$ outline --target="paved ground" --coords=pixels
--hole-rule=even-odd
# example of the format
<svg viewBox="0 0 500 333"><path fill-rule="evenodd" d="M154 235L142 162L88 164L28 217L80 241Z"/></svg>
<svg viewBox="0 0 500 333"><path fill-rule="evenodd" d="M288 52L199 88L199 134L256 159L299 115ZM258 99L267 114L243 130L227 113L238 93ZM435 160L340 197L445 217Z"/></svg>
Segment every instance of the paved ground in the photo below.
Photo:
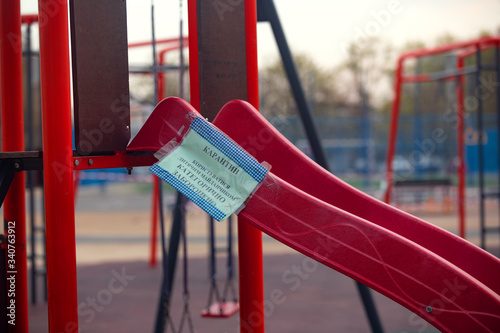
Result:
<svg viewBox="0 0 500 333"><path fill-rule="evenodd" d="M152 332L156 311L161 274L160 267L152 268L148 265L150 224L149 216L150 196L148 191L141 191L129 185L109 187L105 193L96 188L84 188L80 191L77 208L76 227L78 274L78 289L81 332ZM266 305L266 332L369 332L369 328L354 282L342 275L318 264L307 277L295 280L298 284L285 281L282 274L296 265L303 265L305 257L265 236L264 241L265 293ZM190 205L188 214L190 306L196 332L238 332L238 315L228 319L203 319L198 314L206 305L209 290L206 234L208 223L204 214ZM377 306L386 332L437 332L431 326L417 318L410 312L381 295L374 293ZM47 307L40 302L30 308L30 332L47 332ZM455 215L427 216L423 217L451 231L456 231L457 219ZM178 325L182 308L181 281L177 279L172 309L175 325ZM478 242L477 221L477 211L472 207L468 212L469 216L468 235L473 242ZM487 212L492 224L498 223L498 207L489 203ZM218 239L224 240L226 227L222 224L216 224ZM498 238L496 234L489 239L493 249L498 247ZM121 284L109 285L117 275L121 276ZM282 296L277 303L271 295L277 291ZM224 263L220 262L219 268L224 276Z"/></svg>
<svg viewBox="0 0 500 333"><path fill-rule="evenodd" d="M265 271L266 332L287 332L291 333L316 332L369 332L369 328L353 281L323 266L319 266L298 284L284 283L281 277L285 271L304 262L305 257L293 253L277 255L268 255L264 257ZM78 272L80 319L81 332L153 332L160 281L160 270L148 267L144 260L80 266ZM197 332L215 333L238 332L238 315L227 319L205 319L200 317L199 312L206 306L209 288L206 270L206 261L200 258L190 259L190 285L192 318ZM375 292L375 298L386 332L431 332L431 326L417 319L408 311ZM46 305L38 305L31 308L30 324L32 332L47 332ZM172 311L174 323L178 326L182 308L181 281L177 279ZM117 274L125 277L124 284L117 283L110 288L109 283ZM108 291L120 289L123 285L123 290L115 294ZM272 294L279 293L280 297L276 299Z"/></svg>

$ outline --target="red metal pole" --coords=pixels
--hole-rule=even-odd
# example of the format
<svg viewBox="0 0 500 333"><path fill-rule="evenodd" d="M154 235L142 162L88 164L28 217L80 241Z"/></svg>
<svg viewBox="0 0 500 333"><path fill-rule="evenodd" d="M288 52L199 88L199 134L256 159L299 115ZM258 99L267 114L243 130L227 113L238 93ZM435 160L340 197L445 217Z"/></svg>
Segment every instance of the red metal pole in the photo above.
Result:
<svg viewBox="0 0 500 333"><path fill-rule="evenodd" d="M264 333L263 282L262 249L262 233L243 219L239 217L238 221L239 275L240 297L240 331L247 333ZM256 32L257 19L256 0L245 1L246 50L247 80L247 92L248 100L254 107L258 108L258 76ZM191 103L198 111L200 107L199 70L197 20L197 11L196 0L188 0L189 29L189 45L190 49L189 56L191 84Z"/></svg>
<svg viewBox="0 0 500 333"><path fill-rule="evenodd" d="M464 96L465 76L461 75L458 79L456 87L457 109L457 145L459 164L457 172L458 172L458 202L459 224L459 236L466 239L465 228L465 168L464 145ZM460 55L457 59L457 67L461 70L464 66L464 58Z"/></svg>
<svg viewBox="0 0 500 333"><path fill-rule="evenodd" d="M0 62L1 84L1 123L2 151L24 151L23 99L22 72L22 48L20 0L0 0ZM28 332L28 307L26 241L25 190L25 183L24 172L18 172L16 175L4 202L4 218L8 223L7 227L12 228L15 232L14 244L9 241L8 245L14 245L14 252L7 251L14 256L6 258L14 261L12 267L9 261L7 278L11 278L7 286L15 292L15 296L9 300L9 306L14 300L15 321L9 325L9 332ZM14 282L15 288L10 288L12 282ZM11 318L1 318L6 321ZM12 312L9 308L8 314Z"/></svg>
<svg viewBox="0 0 500 333"><path fill-rule="evenodd" d="M395 152L395 145L397 133L399 117L399 113L401 98L401 92L404 57L400 57L398 60L397 67L395 75L394 88L394 94L395 94L391 109L391 114L389 138L388 145L387 160L386 187L387 185L384 201L390 205L391 194L393 183L393 174L392 163Z"/></svg>
<svg viewBox="0 0 500 333"><path fill-rule="evenodd" d="M43 13L50 9L50 19L45 20L44 24L40 24L40 52L43 152L43 158L45 189L46 238L48 305L49 331L54 333L78 331L76 264L73 173L71 114L68 20L67 1L39 0L39 12Z"/></svg>
<svg viewBox="0 0 500 333"><path fill-rule="evenodd" d="M238 241L239 269L240 303L240 333L260 333L265 331L265 317L263 305L264 300L263 279L262 233L257 229L251 225L244 218L238 217ZM256 0L245 1L246 49L247 77L247 94L248 102L258 109L259 105L258 86L257 43L256 27L257 23Z"/></svg>
<svg viewBox="0 0 500 333"><path fill-rule="evenodd" d="M188 39L189 47L189 60L190 90L190 103L196 110L200 111L200 99L199 76L198 36L197 15L197 9L196 0L188 0L188 18L189 40Z"/></svg>

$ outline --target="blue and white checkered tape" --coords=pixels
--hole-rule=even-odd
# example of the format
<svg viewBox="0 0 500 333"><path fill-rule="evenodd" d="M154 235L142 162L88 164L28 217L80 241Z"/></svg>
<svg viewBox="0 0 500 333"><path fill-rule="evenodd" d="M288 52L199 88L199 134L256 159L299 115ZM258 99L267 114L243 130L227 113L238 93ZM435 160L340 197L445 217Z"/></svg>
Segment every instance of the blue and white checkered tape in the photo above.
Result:
<svg viewBox="0 0 500 333"><path fill-rule="evenodd" d="M178 179L155 163L150 169L150 171L172 186L177 190L185 195L189 199L218 221L222 221L225 217L225 214L219 210L198 194L191 189Z"/></svg>
<svg viewBox="0 0 500 333"><path fill-rule="evenodd" d="M189 127L197 132L197 133L227 156L259 183L263 180L268 171L264 166L260 164L257 160L245 151L224 134L215 128L206 120L200 117L196 117Z"/></svg>

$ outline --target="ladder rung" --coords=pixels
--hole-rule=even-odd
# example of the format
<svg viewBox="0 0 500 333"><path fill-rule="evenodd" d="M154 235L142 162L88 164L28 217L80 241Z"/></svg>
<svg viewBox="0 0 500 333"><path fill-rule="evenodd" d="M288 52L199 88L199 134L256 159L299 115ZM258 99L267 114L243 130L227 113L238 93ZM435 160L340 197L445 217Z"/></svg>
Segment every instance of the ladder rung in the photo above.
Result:
<svg viewBox="0 0 500 333"><path fill-rule="evenodd" d="M489 192L487 193L483 193L483 198L488 198L492 197L492 198L496 197L500 197L500 192Z"/></svg>
<svg viewBox="0 0 500 333"><path fill-rule="evenodd" d="M46 256L44 255L39 254L35 254L34 257L36 259L46 259ZM27 256L27 259L31 259L33 258L33 254L31 254Z"/></svg>
<svg viewBox="0 0 500 333"><path fill-rule="evenodd" d="M483 230L486 232L500 232L500 227L485 227Z"/></svg>

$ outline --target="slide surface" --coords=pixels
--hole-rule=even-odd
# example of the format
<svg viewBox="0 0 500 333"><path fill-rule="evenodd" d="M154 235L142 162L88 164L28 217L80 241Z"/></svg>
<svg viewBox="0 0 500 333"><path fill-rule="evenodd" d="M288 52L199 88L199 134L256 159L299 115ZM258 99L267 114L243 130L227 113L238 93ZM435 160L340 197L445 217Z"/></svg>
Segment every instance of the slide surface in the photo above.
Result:
<svg viewBox="0 0 500 333"><path fill-rule="evenodd" d="M272 165L271 171L241 212L250 223L274 238L338 271L367 285L411 310L444 332L498 332L500 327L500 299L499 292L500 260L454 235L374 199L349 186L317 165L292 145L251 106L243 101L232 101L225 105L214 121L215 125L261 162L265 161ZM130 144L127 150L146 151L157 151L172 139L181 140L194 117L198 115L194 109L183 100L172 98L161 101L142 129Z"/></svg>
<svg viewBox="0 0 500 333"><path fill-rule="evenodd" d="M215 125L239 144L259 161L266 161L271 164L273 173L292 185L327 203L387 229L429 250L475 277L498 294L500 294L500 266L498 258L459 237L385 203L369 196L344 182L318 165L294 146L273 127L248 103L241 101L231 101L223 107L214 121Z"/></svg>

